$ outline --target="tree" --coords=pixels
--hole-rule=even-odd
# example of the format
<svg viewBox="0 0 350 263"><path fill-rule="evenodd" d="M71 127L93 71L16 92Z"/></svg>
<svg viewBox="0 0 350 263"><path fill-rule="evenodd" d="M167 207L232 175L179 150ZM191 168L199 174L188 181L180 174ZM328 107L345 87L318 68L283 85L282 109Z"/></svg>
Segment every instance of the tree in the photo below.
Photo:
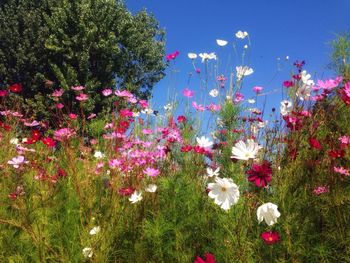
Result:
<svg viewBox="0 0 350 263"><path fill-rule="evenodd" d="M78 0L74 1L64 0L6 0L0 4L0 72L0 78L6 86L17 82L23 84L23 104L39 118L48 117L48 109L52 103L48 98L54 89L61 88L65 89L64 99L67 103L67 108L74 111L79 105L74 99L75 93L70 90L71 86L81 85L86 87L85 91L90 97L89 103L84 103L84 110L98 112L105 107L100 94L104 88L117 86L125 88L143 98L149 97L152 86L163 77L166 64L163 59L164 55L164 33L159 27L155 18L144 11L134 15L129 12L123 2L118 0Z"/></svg>

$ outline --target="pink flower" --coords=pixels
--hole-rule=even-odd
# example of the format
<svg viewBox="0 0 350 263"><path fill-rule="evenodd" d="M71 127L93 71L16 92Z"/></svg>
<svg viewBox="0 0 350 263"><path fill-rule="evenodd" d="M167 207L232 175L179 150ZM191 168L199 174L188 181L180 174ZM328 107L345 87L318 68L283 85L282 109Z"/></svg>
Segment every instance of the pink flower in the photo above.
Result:
<svg viewBox="0 0 350 263"><path fill-rule="evenodd" d="M20 155L20 156L15 157L7 162L7 163L11 165L15 168L17 169L21 165L28 163L29 162L25 160L24 156Z"/></svg>
<svg viewBox="0 0 350 263"><path fill-rule="evenodd" d="M344 136L346 135L339 137L339 142L340 140L341 144L349 145L350 143L350 136Z"/></svg>
<svg viewBox="0 0 350 263"><path fill-rule="evenodd" d="M278 232L269 231L267 232L263 232L261 235L261 237L263 240L267 245L271 245L276 243L280 240L280 236Z"/></svg>
<svg viewBox="0 0 350 263"><path fill-rule="evenodd" d="M55 91L51 94L53 97L61 97L63 95L64 91L64 89L60 88L62 89L57 90L53 90Z"/></svg>
<svg viewBox="0 0 350 263"><path fill-rule="evenodd" d="M60 129L55 131L54 134L54 139L58 141L63 141L68 139L74 135L75 135L75 131L69 128L62 128Z"/></svg>
<svg viewBox="0 0 350 263"><path fill-rule="evenodd" d="M202 105L198 104L194 101L193 100L192 105L196 110L203 112L205 109L206 108Z"/></svg>
<svg viewBox="0 0 350 263"><path fill-rule="evenodd" d="M339 167L334 166L334 170L335 172L345 176L350 176L350 171L349 169L345 169L345 168L341 166Z"/></svg>
<svg viewBox="0 0 350 263"><path fill-rule="evenodd" d="M88 119L92 119L96 117L96 114L95 113L91 113L87 118Z"/></svg>
<svg viewBox="0 0 350 263"><path fill-rule="evenodd" d="M148 100L141 100L138 102L141 107L144 108L144 109L148 107L149 105L147 101Z"/></svg>
<svg viewBox="0 0 350 263"><path fill-rule="evenodd" d="M57 103L59 104L56 104L56 108L59 109L61 109L65 106L61 103Z"/></svg>
<svg viewBox="0 0 350 263"><path fill-rule="evenodd" d="M112 169L121 167L122 163L120 160L116 159L111 159L113 160L109 160L109 167Z"/></svg>
<svg viewBox="0 0 350 263"><path fill-rule="evenodd" d="M216 263L214 255L210 254L211 253L206 253L205 256L205 260L204 260L200 257L198 255L194 262L195 263Z"/></svg>
<svg viewBox="0 0 350 263"><path fill-rule="evenodd" d="M6 90L0 90L0 97L4 97L8 95L8 91Z"/></svg>
<svg viewBox="0 0 350 263"><path fill-rule="evenodd" d="M153 130L149 129L143 129L142 132L143 134L148 135L152 134L153 132Z"/></svg>
<svg viewBox="0 0 350 263"><path fill-rule="evenodd" d="M185 88L182 92L184 96L190 98L194 96L194 91L191 90L187 88Z"/></svg>
<svg viewBox="0 0 350 263"><path fill-rule="evenodd" d="M258 86L254 86L256 87L253 87L253 91L257 93L260 93L263 89L263 87Z"/></svg>
<svg viewBox="0 0 350 263"><path fill-rule="evenodd" d="M236 94L235 92L235 97L234 102L238 103L244 100L244 95L238 92Z"/></svg>
<svg viewBox="0 0 350 263"><path fill-rule="evenodd" d="M69 113L68 116L69 118L74 120L77 119L77 115L73 113Z"/></svg>
<svg viewBox="0 0 350 263"><path fill-rule="evenodd" d="M119 110L121 111L119 112L122 117L132 117L133 116L133 112L127 109L121 109L123 110Z"/></svg>
<svg viewBox="0 0 350 263"><path fill-rule="evenodd" d="M284 81L283 84L284 87L289 88L294 86L294 82L292 81Z"/></svg>
<svg viewBox="0 0 350 263"><path fill-rule="evenodd" d="M201 72L200 68L196 68L195 71L197 74L200 74Z"/></svg>
<svg viewBox="0 0 350 263"><path fill-rule="evenodd" d="M37 121L35 120L31 122L24 122L24 125L28 127L34 127L39 125L41 124Z"/></svg>
<svg viewBox="0 0 350 263"><path fill-rule="evenodd" d="M116 92L115 90L115 95L119 97L133 97L133 94L126 90L122 90L124 91L117 90Z"/></svg>
<svg viewBox="0 0 350 263"><path fill-rule="evenodd" d="M167 61L173 60L179 55L179 51L174 51L176 52L171 53L166 56Z"/></svg>
<svg viewBox="0 0 350 263"><path fill-rule="evenodd" d="M85 89L85 87L83 86L72 86L71 89L75 91L80 91Z"/></svg>
<svg viewBox="0 0 350 263"><path fill-rule="evenodd" d="M144 171L143 169L143 173L147 175L147 176L154 177L159 175L160 173L161 172L157 169L151 168L150 167L146 168Z"/></svg>
<svg viewBox="0 0 350 263"><path fill-rule="evenodd" d="M104 89L102 92L102 94L106 97L112 94L113 93L112 89L107 88L109 89Z"/></svg>
<svg viewBox="0 0 350 263"><path fill-rule="evenodd" d="M313 193L316 195L321 195L321 194L329 192L329 187L327 186L320 186L316 187L313 191Z"/></svg>
<svg viewBox="0 0 350 263"><path fill-rule="evenodd" d="M83 102L81 101L85 101L88 100L89 96L87 94L81 93L77 96L76 97L77 100Z"/></svg>
<svg viewBox="0 0 350 263"><path fill-rule="evenodd" d="M221 105L217 105L212 103L210 105L206 107L207 109L213 112L220 111L221 109Z"/></svg>

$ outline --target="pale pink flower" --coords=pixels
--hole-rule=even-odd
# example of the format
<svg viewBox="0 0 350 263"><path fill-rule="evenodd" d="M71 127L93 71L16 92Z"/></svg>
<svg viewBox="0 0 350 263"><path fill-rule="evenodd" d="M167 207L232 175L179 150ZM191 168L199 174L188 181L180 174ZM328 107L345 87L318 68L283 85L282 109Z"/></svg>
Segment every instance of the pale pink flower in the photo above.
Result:
<svg viewBox="0 0 350 263"><path fill-rule="evenodd" d="M92 119L96 117L96 114L95 113L91 113L87 118L88 119Z"/></svg>
<svg viewBox="0 0 350 263"><path fill-rule="evenodd" d="M119 97L133 97L133 94L126 90L122 90L124 91L117 90L116 92L115 90L115 95Z"/></svg>
<svg viewBox="0 0 350 263"><path fill-rule="evenodd" d="M75 131L69 128L62 128L60 129L55 131L54 134L54 139L58 141L63 141L67 139L68 139L74 135L75 135Z"/></svg>
<svg viewBox="0 0 350 263"><path fill-rule="evenodd" d="M343 144L348 145L350 144L350 136L348 136L344 135L344 136L339 137L339 141Z"/></svg>
<svg viewBox="0 0 350 263"><path fill-rule="evenodd" d="M35 120L31 122L24 122L24 125L28 127L34 127L39 125L41 124L37 121Z"/></svg>
<svg viewBox="0 0 350 263"><path fill-rule="evenodd" d="M109 160L109 167L112 169L121 167L122 163L120 160L116 159L111 159L113 160Z"/></svg>
<svg viewBox="0 0 350 263"><path fill-rule="evenodd" d="M349 169L345 169L345 168L341 166L339 167L334 166L334 171L337 173L341 174L345 176L350 176L350 172Z"/></svg>
<svg viewBox="0 0 350 263"><path fill-rule="evenodd" d="M108 96L112 94L113 93L112 89L111 89L107 88L109 89L104 89L102 92L103 95L107 97Z"/></svg>
<svg viewBox="0 0 350 263"><path fill-rule="evenodd" d="M20 156L22 155L15 157L8 161L7 163L11 165L15 168L17 169L18 168L22 165L27 163L29 162L25 160L24 156Z"/></svg>
<svg viewBox="0 0 350 263"><path fill-rule="evenodd" d="M182 92L182 94L186 97L190 98L194 96L194 91L191 90L187 88L185 88Z"/></svg>
<svg viewBox="0 0 350 263"><path fill-rule="evenodd" d="M206 107L207 109L213 112L220 111L221 109L221 105L217 105L212 103Z"/></svg>
<svg viewBox="0 0 350 263"><path fill-rule="evenodd" d="M329 192L329 187L327 186L320 186L316 187L313 191L313 193L316 195L321 195L321 194Z"/></svg>
<svg viewBox="0 0 350 263"><path fill-rule="evenodd" d="M79 101L84 101L88 100L89 96L87 94L81 93L77 96L76 95L76 99Z"/></svg>
<svg viewBox="0 0 350 263"><path fill-rule="evenodd" d="M198 104L194 101L193 100L192 105L196 110L203 112L205 109L206 108L202 105Z"/></svg>
<svg viewBox="0 0 350 263"><path fill-rule="evenodd" d="M71 89L75 91L80 91L85 89L85 87L83 86L72 86Z"/></svg>
<svg viewBox="0 0 350 263"><path fill-rule="evenodd" d="M161 172L157 169L151 168L150 167L146 168L144 171L143 169L144 174L148 175L146 176L154 177L159 175L160 173Z"/></svg>
<svg viewBox="0 0 350 263"><path fill-rule="evenodd" d="M244 100L244 95L238 92L236 94L235 92L235 97L234 102L238 103Z"/></svg>
<svg viewBox="0 0 350 263"><path fill-rule="evenodd" d="M64 89L60 88L62 89L57 90L53 90L55 91L51 94L53 97L61 97L63 95L64 91Z"/></svg>

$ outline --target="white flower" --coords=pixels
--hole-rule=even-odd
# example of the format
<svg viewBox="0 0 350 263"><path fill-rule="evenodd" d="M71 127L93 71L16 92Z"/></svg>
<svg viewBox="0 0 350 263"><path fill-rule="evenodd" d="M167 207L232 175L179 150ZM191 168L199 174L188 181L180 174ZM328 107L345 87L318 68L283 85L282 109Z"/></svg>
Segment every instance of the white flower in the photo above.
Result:
<svg viewBox="0 0 350 263"><path fill-rule="evenodd" d="M226 46L228 43L228 41L219 39L216 40L216 41L219 46Z"/></svg>
<svg viewBox="0 0 350 263"><path fill-rule="evenodd" d="M141 113L149 115L153 114L155 112L150 108L146 108L142 110L141 109Z"/></svg>
<svg viewBox="0 0 350 263"><path fill-rule="evenodd" d="M212 168L208 167L206 170L207 172L207 176L210 177L215 177L219 176L220 167L219 167L214 170Z"/></svg>
<svg viewBox="0 0 350 263"><path fill-rule="evenodd" d="M210 190L208 194L209 197L215 200L215 204L220 205L221 208L225 210L229 210L232 205L237 203L239 199L239 190L237 185L233 183L232 179L228 178L224 178L216 177L215 179L215 183L209 183L208 185L208 189Z"/></svg>
<svg viewBox="0 0 350 263"><path fill-rule="evenodd" d="M210 96L213 97L217 97L219 93L220 92L216 89L212 89L209 93Z"/></svg>
<svg viewBox="0 0 350 263"><path fill-rule="evenodd" d="M10 141L11 144L18 145L19 143L19 139L17 138L12 138Z"/></svg>
<svg viewBox="0 0 350 263"><path fill-rule="evenodd" d="M242 67L243 66L238 66L237 68L236 66L237 75L237 79L240 80L241 80L243 76L247 76L252 74L254 71L253 69L246 66Z"/></svg>
<svg viewBox="0 0 350 263"><path fill-rule="evenodd" d="M199 55L202 59L202 64L205 60L209 60L213 59L216 60L217 58L214 52L210 53L200 53Z"/></svg>
<svg viewBox="0 0 350 263"><path fill-rule="evenodd" d="M285 116L286 115L290 112L292 111L292 109L293 105L291 101L286 100L282 100L280 104L281 104L280 109L281 115Z"/></svg>
<svg viewBox="0 0 350 263"><path fill-rule="evenodd" d="M140 116L140 112L133 112L132 115L133 113L133 117L139 117Z"/></svg>
<svg viewBox="0 0 350 263"><path fill-rule="evenodd" d="M143 199L142 194L142 192L134 191L134 192L129 199L130 202L132 203L136 203L142 200Z"/></svg>
<svg viewBox="0 0 350 263"><path fill-rule="evenodd" d="M188 53L188 57L191 59L196 59L197 58L197 54L193 53Z"/></svg>
<svg viewBox="0 0 350 263"><path fill-rule="evenodd" d="M145 189L146 192L148 192L152 193L156 192L157 188L157 185L153 184L149 184Z"/></svg>
<svg viewBox="0 0 350 263"><path fill-rule="evenodd" d="M248 45L246 45L248 44L244 45L244 49L248 49Z"/></svg>
<svg viewBox="0 0 350 263"><path fill-rule="evenodd" d="M281 214L280 213L278 210L278 206L272 203L268 202L258 207L257 212L257 218L260 224L264 219L268 226L272 226L273 225L277 222L277 218L279 218Z"/></svg>
<svg viewBox="0 0 350 263"><path fill-rule="evenodd" d="M301 80L303 84L299 88L296 93L300 100L307 100L310 98L312 90L313 90L314 82L311 78L311 76L312 75L308 74L305 70L301 72Z"/></svg>
<svg viewBox="0 0 350 263"><path fill-rule="evenodd" d="M301 72L301 79L304 84L310 86L310 85L314 85L314 82L311 78L310 80L311 76L312 75L308 74L305 70Z"/></svg>
<svg viewBox="0 0 350 263"><path fill-rule="evenodd" d="M253 104L256 102L254 99L248 99L248 103Z"/></svg>
<svg viewBox="0 0 350 263"><path fill-rule="evenodd" d="M93 251L92 248L88 247L85 247L82 252L84 256L85 257L89 257L90 259L93 255Z"/></svg>
<svg viewBox="0 0 350 263"><path fill-rule="evenodd" d="M201 138L197 137L196 139L197 143L200 147L204 148L208 148L212 146L213 144L213 142L209 140L209 139L204 136L200 137Z"/></svg>
<svg viewBox="0 0 350 263"><path fill-rule="evenodd" d="M89 233L91 235L95 235L99 233L101 229L100 226L96 226L92 228Z"/></svg>
<svg viewBox="0 0 350 263"><path fill-rule="evenodd" d="M257 122L257 126L260 128L265 128L268 123L268 120L264 121L260 122L261 121Z"/></svg>
<svg viewBox="0 0 350 263"><path fill-rule="evenodd" d="M105 157L105 153L104 155L101 151L97 151L94 153L94 157L98 159L101 159Z"/></svg>
<svg viewBox="0 0 350 263"><path fill-rule="evenodd" d="M286 56L285 59L288 60L289 60L289 56Z"/></svg>
<svg viewBox="0 0 350 263"><path fill-rule="evenodd" d="M170 103L169 103L165 105L164 108L166 111L171 111L173 107L174 106Z"/></svg>
<svg viewBox="0 0 350 263"><path fill-rule="evenodd" d="M248 36L248 33L246 31L242 32L243 31L238 31L235 35L237 38L242 39L243 39Z"/></svg>
<svg viewBox="0 0 350 263"><path fill-rule="evenodd" d="M239 159L240 160L244 160L255 159L258 152L262 147L257 144L254 140L248 138L247 143L246 143L241 140L235 144L232 149L232 154L231 158Z"/></svg>

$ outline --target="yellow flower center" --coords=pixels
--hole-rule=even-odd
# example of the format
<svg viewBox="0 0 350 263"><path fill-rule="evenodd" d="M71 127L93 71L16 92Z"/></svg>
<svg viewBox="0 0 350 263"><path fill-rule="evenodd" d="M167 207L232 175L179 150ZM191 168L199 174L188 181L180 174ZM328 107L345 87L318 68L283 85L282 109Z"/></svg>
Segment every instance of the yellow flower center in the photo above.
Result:
<svg viewBox="0 0 350 263"><path fill-rule="evenodd" d="M224 192L227 190L225 187L221 187L221 191Z"/></svg>

